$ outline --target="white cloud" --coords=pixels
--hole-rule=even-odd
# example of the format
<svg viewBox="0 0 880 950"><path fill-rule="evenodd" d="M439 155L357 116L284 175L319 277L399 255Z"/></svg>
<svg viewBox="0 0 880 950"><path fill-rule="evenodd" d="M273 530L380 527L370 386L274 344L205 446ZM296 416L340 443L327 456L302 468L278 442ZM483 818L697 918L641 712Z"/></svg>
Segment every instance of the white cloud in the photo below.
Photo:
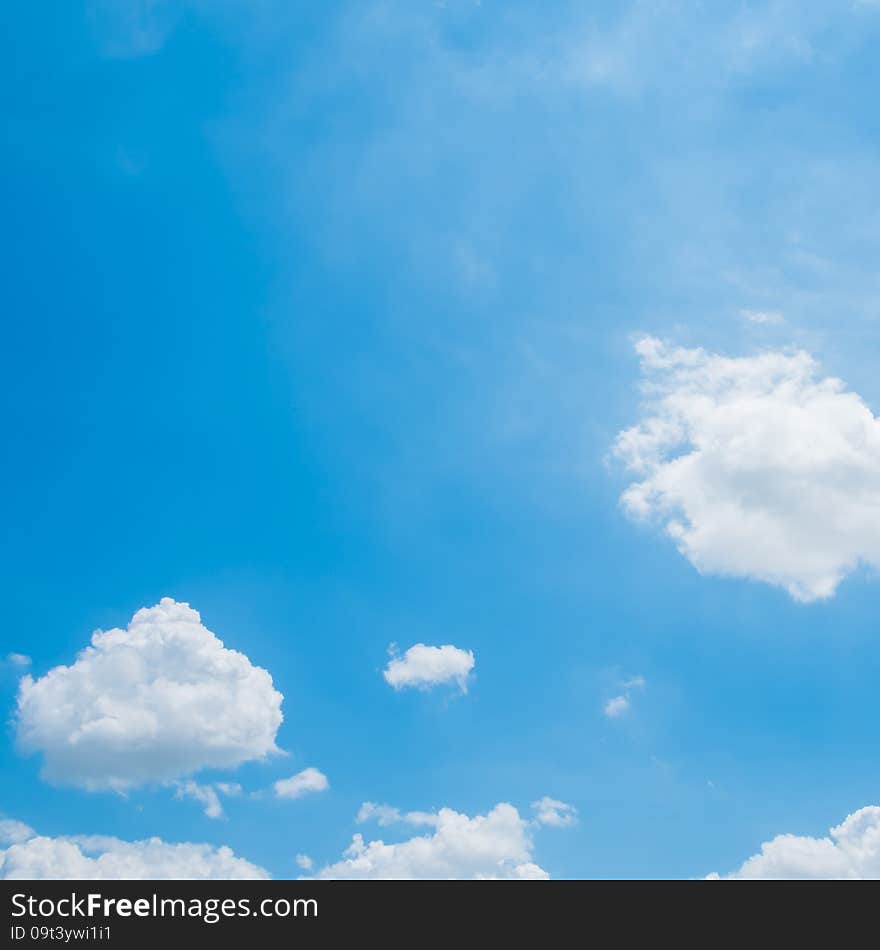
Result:
<svg viewBox="0 0 880 950"><path fill-rule="evenodd" d="M29 666L32 662L31 658L24 654L12 652L6 655L6 662L12 666L22 668Z"/></svg>
<svg viewBox="0 0 880 950"><path fill-rule="evenodd" d="M391 844L378 840L366 842L361 834L356 834L341 860L320 870L315 877L324 879L548 879L548 874L534 862L530 823L522 818L515 806L501 802L484 816L469 817L445 807L434 814L416 812L401 814L400 819L403 823L430 824L433 832ZM374 815L387 818L397 811L386 806L372 806Z"/></svg>
<svg viewBox="0 0 880 950"><path fill-rule="evenodd" d="M221 818L224 814L223 809L216 791L212 785L201 785L192 780L183 782L178 783L175 795L178 799L189 798L195 800L204 806L204 814L210 818Z"/></svg>
<svg viewBox="0 0 880 950"><path fill-rule="evenodd" d="M370 802L363 802L356 817L356 822L360 824L373 821L383 827L398 823L404 823L414 825L436 825L438 820L437 813L413 811L403 813L398 808L385 804L377 804Z"/></svg>
<svg viewBox="0 0 880 950"><path fill-rule="evenodd" d="M0 877L9 880L136 880L268 879L269 875L264 869L236 856L229 847L187 843L169 844L157 838L131 842L105 836L76 836L52 838L38 835L22 825L29 833L0 852Z"/></svg>
<svg viewBox="0 0 880 950"><path fill-rule="evenodd" d="M726 876L727 879L880 879L880 806L867 806L851 814L839 825L830 830L829 837L817 838L783 834L762 845L760 853L749 858L738 871Z"/></svg>
<svg viewBox="0 0 880 950"><path fill-rule="evenodd" d="M295 857L295 862L300 869L307 870L312 870L314 863L311 857L306 854L297 854Z"/></svg>
<svg viewBox="0 0 880 950"><path fill-rule="evenodd" d="M371 802L363 802L356 817L356 822L359 824L371 821L375 821L381 826L387 826L402 821L402 814L398 808L384 804L378 804Z"/></svg>
<svg viewBox="0 0 880 950"><path fill-rule="evenodd" d="M25 841L37 834L29 826L22 822L12 819L0 819L0 845L6 845L18 843Z"/></svg>
<svg viewBox="0 0 880 950"><path fill-rule="evenodd" d="M554 827L567 827L573 825L577 822L577 810L573 805L545 796L531 805L535 814L535 820L538 824Z"/></svg>
<svg viewBox="0 0 880 950"><path fill-rule="evenodd" d="M631 694L633 690L642 689L646 686L646 679L639 674L619 683L620 687L625 691L621 694L613 697L606 701L603 707L603 714L609 718L618 718L628 713L631 708Z"/></svg>
<svg viewBox="0 0 880 950"><path fill-rule="evenodd" d="M320 792L329 788L329 782L326 776L319 769L309 767L286 779L276 781L273 785L274 792L276 797L294 799L302 797L310 793Z"/></svg>
<svg viewBox="0 0 880 950"><path fill-rule="evenodd" d="M242 791L242 787L239 783L229 782L218 782L213 784L217 790L228 797L233 797L241 795Z"/></svg>
<svg viewBox="0 0 880 950"><path fill-rule="evenodd" d="M48 781L93 789L126 789L150 782L172 781L206 767L231 768L276 752L275 737L282 720L282 695L274 689L269 672L252 664L244 654L224 647L223 642L201 624L199 614L187 605L165 597L158 606L138 610L126 630L95 631L91 645L82 651L71 666L58 666L38 680L26 675L20 682L16 720L17 738L22 751L44 753L43 775Z"/></svg>
<svg viewBox="0 0 880 950"><path fill-rule="evenodd" d="M618 695L610 699L604 704L603 711L604 715L609 718L618 718L630 710L630 699L625 695Z"/></svg>
<svg viewBox="0 0 880 950"><path fill-rule="evenodd" d="M468 679L475 664L475 658L472 651L466 651L450 645L445 645L438 647L418 643L407 650L402 657L393 657L383 672L384 679L396 689L411 687L426 689L439 684L456 683L463 693L467 692Z"/></svg>
<svg viewBox="0 0 880 950"><path fill-rule="evenodd" d="M645 688L646 684L646 679L641 675L636 675L626 680L621 684L624 689L628 690Z"/></svg>
<svg viewBox="0 0 880 950"><path fill-rule="evenodd" d="M642 479L628 486L621 499L625 509L634 518L658 517L682 554L702 573L756 579L785 588L796 600L809 601L832 596L843 577L862 563L880 567L880 423L858 395L847 391L841 380L819 377L815 361L806 353L764 352L754 357L726 358L698 349L672 348L661 341L647 337L637 343L651 404L641 423L618 434L614 451Z"/></svg>

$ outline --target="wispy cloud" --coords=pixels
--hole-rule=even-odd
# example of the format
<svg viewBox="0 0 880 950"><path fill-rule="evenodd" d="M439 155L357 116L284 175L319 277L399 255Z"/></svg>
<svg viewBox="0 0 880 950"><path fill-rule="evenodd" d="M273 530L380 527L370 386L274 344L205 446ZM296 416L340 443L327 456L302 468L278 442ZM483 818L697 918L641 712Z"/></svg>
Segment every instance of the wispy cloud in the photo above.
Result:
<svg viewBox="0 0 880 950"><path fill-rule="evenodd" d="M183 8L187 6L187 0L88 0L88 14L96 44L101 52L108 57L124 59L147 56L157 53L162 47L174 28Z"/></svg>

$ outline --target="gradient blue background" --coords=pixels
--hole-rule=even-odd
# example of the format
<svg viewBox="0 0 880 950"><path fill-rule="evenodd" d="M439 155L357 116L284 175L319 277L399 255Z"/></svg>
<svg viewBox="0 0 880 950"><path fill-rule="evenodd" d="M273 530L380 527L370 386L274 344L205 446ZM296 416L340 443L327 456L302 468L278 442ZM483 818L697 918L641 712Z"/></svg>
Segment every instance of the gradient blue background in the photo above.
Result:
<svg viewBox="0 0 880 950"><path fill-rule="evenodd" d="M37 760L16 755L10 723L0 746L0 809L47 834L103 834L223 843L279 876L296 874L295 852L334 861L349 841L361 800L480 813L502 800L522 808L546 793L578 806L577 828L540 831L535 859L555 877L679 877L731 870L775 833L819 834L878 795L877 586L866 575L848 579L831 602L804 605L760 584L700 577L663 537L626 521L616 502L626 478L606 456L616 433L637 419L640 392L631 336L641 330L738 354L765 345L803 345L877 408L880 121L880 8L864 3L398 3L174 2L152 5L120 3L9 4L1 14L3 281L0 651L30 654L36 674L73 659L95 627L124 626L134 611L166 595L192 603L212 631L270 671L285 700L280 742L292 758L214 776L257 788L310 764L328 773L331 792L294 802L227 800L228 821L212 821L162 788L119 797L46 786ZM474 649L477 678L469 695L394 693L381 678L387 644L422 641ZM606 720L601 705L633 674L648 680L626 719ZM784 324L760 327L741 320L740 309L782 311ZM16 679L8 665L0 673L1 701L12 716Z"/></svg>

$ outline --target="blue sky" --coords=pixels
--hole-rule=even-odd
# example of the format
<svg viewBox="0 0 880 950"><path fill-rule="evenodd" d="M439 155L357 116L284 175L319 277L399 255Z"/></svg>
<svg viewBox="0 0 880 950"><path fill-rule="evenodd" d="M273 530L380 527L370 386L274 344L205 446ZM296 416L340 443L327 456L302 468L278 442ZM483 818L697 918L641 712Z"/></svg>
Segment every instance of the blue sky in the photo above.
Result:
<svg viewBox="0 0 880 950"><path fill-rule="evenodd" d="M638 362L637 339L665 339L680 365L720 366L698 352L732 357L733 375L751 373L757 354L811 353L816 379L839 378L869 412L880 404L877 289L880 6L866 2L643 3L425 2L103 2L14 6L3 12L4 121L1 186L6 210L2 573L5 605L0 654L26 654L34 679L74 662L95 629L125 628L136 611L170 597L198 609L204 625L270 675L283 700L277 755L178 775L243 786L212 819L163 777L119 792L41 778L45 749L23 750L15 700L23 666L7 659L0 672L7 726L0 750L0 811L53 839L82 834L222 845L276 877L299 875L295 854L310 854L317 869L337 862L354 835L399 842L423 831L354 822L363 801L414 811L486 815L500 802L518 809L527 857L554 877L689 877L734 870L779 833L816 837L878 799L875 490L880 474L871 433L856 476L843 449L808 464L753 465L754 486L736 504L776 516L794 494L830 500L779 515L766 542L779 577L815 582L792 552L840 546L841 578L820 596L797 597L756 554L755 534L732 551L729 532L702 520L676 550L662 505L685 507L706 487L716 501L731 486L711 470L663 495L649 519L634 518L619 499L635 477L614 448L620 433L650 417L644 383L655 369L673 394L705 395L707 383ZM383 677L390 645L454 645L476 657L465 693L453 682L396 690ZM783 405L762 390L755 404L779 422L768 445L799 432L808 448L839 429L853 404L833 401L825 414L808 383ZM291 800L275 796L272 784L309 766L328 776L329 788ZM577 823L541 824L529 807L546 795L577 809ZM629 708L609 718L604 704L623 694ZM753 430L734 419L725 447ZM706 433L688 416L690 439Z"/></svg>

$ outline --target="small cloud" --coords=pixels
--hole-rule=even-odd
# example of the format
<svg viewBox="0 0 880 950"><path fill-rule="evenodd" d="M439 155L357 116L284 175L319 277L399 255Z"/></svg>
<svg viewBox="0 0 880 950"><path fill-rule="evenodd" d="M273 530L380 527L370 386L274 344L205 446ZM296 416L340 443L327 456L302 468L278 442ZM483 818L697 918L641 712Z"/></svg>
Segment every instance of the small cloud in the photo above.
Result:
<svg viewBox="0 0 880 950"><path fill-rule="evenodd" d="M577 823L577 810L573 805L545 796L539 800L532 803L531 807L535 813L535 821L539 824L554 827L568 827Z"/></svg>
<svg viewBox="0 0 880 950"><path fill-rule="evenodd" d="M32 658L24 654L12 652L8 654L5 659L7 664L19 668L26 668L32 664Z"/></svg>
<svg viewBox="0 0 880 950"><path fill-rule="evenodd" d="M204 806L204 813L208 818L217 819L224 817L223 809L214 787L210 785L200 785L193 780L177 783L175 795L175 799L193 799Z"/></svg>
<svg viewBox="0 0 880 950"><path fill-rule="evenodd" d="M311 793L326 791L329 787L329 782L325 774L315 768L309 767L289 778L276 781L273 785L275 797L285 799L296 799Z"/></svg>
<svg viewBox="0 0 880 950"><path fill-rule="evenodd" d="M376 804L371 802L363 802L356 816L356 823L361 824L370 821L375 821L381 826L387 826L395 823L401 821L401 814L398 808L392 806Z"/></svg>
<svg viewBox="0 0 880 950"><path fill-rule="evenodd" d="M620 686L623 690L623 694L612 697L604 704L603 711L605 716L609 718L617 718L626 714L631 708L631 694L633 690L644 689L646 685L646 679L641 675L635 675L621 682Z"/></svg>
<svg viewBox="0 0 880 950"><path fill-rule="evenodd" d="M631 705L629 698L625 695L619 695L608 700L605 704L603 708L604 715L609 718L617 718L629 711Z"/></svg>
<svg viewBox="0 0 880 950"><path fill-rule="evenodd" d="M314 865L312 858L306 854L297 854L295 857L295 861L298 867L304 870L311 870Z"/></svg>
<svg viewBox="0 0 880 950"><path fill-rule="evenodd" d="M242 787L239 783L217 782L214 787L223 794L228 797L233 797L241 795L242 791Z"/></svg>
<svg viewBox="0 0 880 950"><path fill-rule="evenodd" d="M425 826L436 825L437 821L436 813L415 811L403 813L397 808L386 804L377 804L370 802L363 802L356 817L356 822L360 824L370 821L375 821L381 826L387 826L397 823L404 823Z"/></svg>
<svg viewBox="0 0 880 950"><path fill-rule="evenodd" d="M467 692L468 681L475 664L475 658L472 651L466 651L451 645L445 645L438 647L418 643L411 647L400 657L392 654L392 658L383 674L384 679L396 690L407 688L427 689L441 684L456 683L463 694Z"/></svg>
<svg viewBox="0 0 880 950"><path fill-rule="evenodd" d="M644 688L646 684L646 680L642 675L637 675L625 681L621 684L623 688L627 690Z"/></svg>

